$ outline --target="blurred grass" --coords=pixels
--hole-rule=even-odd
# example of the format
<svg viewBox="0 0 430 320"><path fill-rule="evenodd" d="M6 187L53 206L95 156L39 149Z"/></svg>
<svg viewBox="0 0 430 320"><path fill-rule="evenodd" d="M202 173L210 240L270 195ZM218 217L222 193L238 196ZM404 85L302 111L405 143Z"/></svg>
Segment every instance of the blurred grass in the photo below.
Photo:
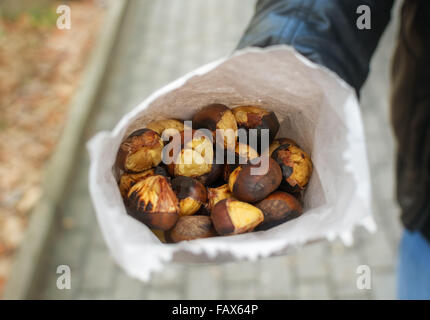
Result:
<svg viewBox="0 0 430 320"><path fill-rule="evenodd" d="M59 15L56 12L56 8L60 3L56 1L43 1L41 2L35 1L30 4L11 8L5 7L0 6L0 18L6 21L11 22L15 22L23 16L26 15L29 19L31 26L36 27L40 27L42 28L55 26L57 19ZM0 36L2 32L0 28Z"/></svg>
<svg viewBox="0 0 430 320"><path fill-rule="evenodd" d="M30 17L31 21L32 24L36 27L50 27L55 25L58 17L58 15L56 12L56 6L50 6L52 7L40 8L35 8L33 9L28 13Z"/></svg>

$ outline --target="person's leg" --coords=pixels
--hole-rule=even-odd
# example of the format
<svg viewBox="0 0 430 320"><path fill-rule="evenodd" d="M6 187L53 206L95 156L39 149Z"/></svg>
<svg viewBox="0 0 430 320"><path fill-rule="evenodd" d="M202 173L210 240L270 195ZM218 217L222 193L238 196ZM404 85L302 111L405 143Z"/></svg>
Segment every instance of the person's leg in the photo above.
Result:
<svg viewBox="0 0 430 320"><path fill-rule="evenodd" d="M400 245L398 266L397 297L400 299L430 299L430 243L424 238L420 232L410 232L405 229Z"/></svg>

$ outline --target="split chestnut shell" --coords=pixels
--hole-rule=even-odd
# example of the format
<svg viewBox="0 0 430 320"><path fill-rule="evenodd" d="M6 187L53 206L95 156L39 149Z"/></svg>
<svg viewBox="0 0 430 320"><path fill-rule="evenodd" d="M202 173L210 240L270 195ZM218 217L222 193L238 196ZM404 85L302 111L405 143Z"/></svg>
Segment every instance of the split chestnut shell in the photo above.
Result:
<svg viewBox="0 0 430 320"><path fill-rule="evenodd" d="M167 230L171 229L177 221L179 216L179 205L178 200L169 183L166 177L159 175L152 175L138 182L132 186L128 193L126 204L128 214L147 225L149 227L154 229Z"/></svg>

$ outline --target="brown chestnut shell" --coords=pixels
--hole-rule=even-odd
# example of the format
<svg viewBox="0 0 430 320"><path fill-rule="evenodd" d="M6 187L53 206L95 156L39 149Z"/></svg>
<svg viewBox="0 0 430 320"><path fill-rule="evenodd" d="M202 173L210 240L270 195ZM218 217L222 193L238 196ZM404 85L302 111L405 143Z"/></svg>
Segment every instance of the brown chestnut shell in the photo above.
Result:
<svg viewBox="0 0 430 320"><path fill-rule="evenodd" d="M128 173L126 172L120 176L119 187L121 195L122 195L123 199L126 199L128 192L133 185L139 181L151 175L162 175L168 177L167 171L165 167L161 164L160 165L154 168L149 169L139 173Z"/></svg>
<svg viewBox="0 0 430 320"><path fill-rule="evenodd" d="M183 131L188 127L185 127L183 122L175 119L167 119L165 120L160 120L152 121L146 125L146 128L150 129L156 132L161 136L159 137L163 137L163 134L173 136L175 133L179 133Z"/></svg>
<svg viewBox="0 0 430 320"><path fill-rule="evenodd" d="M128 214L147 225L149 228L164 230L168 230L174 226L179 216L179 202L168 181L168 178L160 175L151 175L138 182L130 188L127 196L126 205Z"/></svg>
<svg viewBox="0 0 430 320"><path fill-rule="evenodd" d="M313 169L312 161L308 154L296 145L288 144L284 144L274 150L271 156L279 165L282 170L282 175L283 179L281 187L283 190L292 193L296 193L305 189L310 179Z"/></svg>
<svg viewBox="0 0 430 320"><path fill-rule="evenodd" d="M207 188L207 202L205 206L208 211L210 212L219 201L232 197L232 194L229 189L227 184L225 184L221 186L216 188Z"/></svg>
<svg viewBox="0 0 430 320"><path fill-rule="evenodd" d="M170 155L175 161L167 165L168 171L172 176L186 176L194 178L203 184L207 185L215 181L222 174L223 164L215 164L216 156L212 142L212 137L205 135L196 135L196 131L192 130L191 132L184 130L181 134L179 139L173 139L172 143L176 144L170 151ZM202 151L209 147L212 157L208 161L207 155L203 155ZM192 161L187 164L185 160L188 155ZM175 155L174 150L178 151ZM180 142L180 146L177 144Z"/></svg>
<svg viewBox="0 0 430 320"><path fill-rule="evenodd" d="M139 173L124 173L120 178L119 185L119 189L121 194L124 200L127 196L128 192L133 185L139 181L155 173L155 169L149 169Z"/></svg>
<svg viewBox="0 0 430 320"><path fill-rule="evenodd" d="M211 217L215 230L221 235L230 235L243 233L251 231L264 220L264 215L260 209L248 203L237 200L233 198L228 198L218 202L214 207L211 213Z"/></svg>
<svg viewBox="0 0 430 320"><path fill-rule="evenodd" d="M223 170L223 177L226 182L228 182L229 177L232 172L241 164L245 164L251 160L259 157L258 153L255 149L250 146L240 142L239 141L236 145L234 152L227 150L227 154L225 164ZM228 163L229 155L232 155L231 158L234 158L234 163Z"/></svg>
<svg viewBox="0 0 430 320"><path fill-rule="evenodd" d="M259 168L261 164L251 164L251 163L239 166L230 174L228 186L236 199L243 201L253 203L263 199L278 188L282 180L282 172L278 164L271 158L266 158L268 161L268 170L266 174L262 175L251 175L251 168Z"/></svg>
<svg viewBox="0 0 430 320"><path fill-rule="evenodd" d="M298 217L303 213L303 210L299 200L292 195L285 192L279 191L275 191L266 198L256 204L257 208L261 209L264 215L264 220L257 228L257 230L266 230L273 227Z"/></svg>
<svg viewBox="0 0 430 320"><path fill-rule="evenodd" d="M269 111L262 107L258 106L239 106L232 109L232 111L235 117L237 122L238 128L243 128L247 130L253 129L257 130L257 139L258 144L256 147L259 152L262 153L262 151L266 149L261 143L261 137L262 129L269 129L269 143L271 143L275 137L279 130L280 126L279 120L276 115L273 111Z"/></svg>
<svg viewBox="0 0 430 320"><path fill-rule="evenodd" d="M176 243L182 241L186 241L217 236L217 234L214 228L210 217L206 216L181 216L174 227L166 233L166 238L170 241Z"/></svg>
<svg viewBox="0 0 430 320"><path fill-rule="evenodd" d="M200 209L201 205L205 203L207 198L207 194L206 187L201 183L195 179L188 177L182 176L174 178L171 182L172 188L176 195L179 201L180 212L179 213L180 216L191 215L195 213Z"/></svg>
<svg viewBox="0 0 430 320"><path fill-rule="evenodd" d="M155 131L144 128L135 131L131 134L122 142L118 151L116 163L120 169L129 172L142 172L158 165L162 159L162 152L164 144L160 136Z"/></svg>
<svg viewBox="0 0 430 320"><path fill-rule="evenodd" d="M216 130L219 129L221 134L224 139L224 146L229 149L235 146L228 144L235 142L237 137L237 125L236 120L232 112L226 105L215 103L216 104L211 104L204 107L194 114L192 120L194 129L199 129L203 128L208 129L212 132L215 139Z"/></svg>
<svg viewBox="0 0 430 320"><path fill-rule="evenodd" d="M274 151L279 147L282 145L288 144L299 147L300 149L300 146L293 140L289 138L278 138L274 140L273 140L269 148L269 156L271 156L273 152Z"/></svg>
<svg viewBox="0 0 430 320"><path fill-rule="evenodd" d="M223 171L223 165L221 164L216 164L214 159L212 164L211 167L211 171L201 176L195 178L203 184L205 185L209 185L217 180L221 175Z"/></svg>

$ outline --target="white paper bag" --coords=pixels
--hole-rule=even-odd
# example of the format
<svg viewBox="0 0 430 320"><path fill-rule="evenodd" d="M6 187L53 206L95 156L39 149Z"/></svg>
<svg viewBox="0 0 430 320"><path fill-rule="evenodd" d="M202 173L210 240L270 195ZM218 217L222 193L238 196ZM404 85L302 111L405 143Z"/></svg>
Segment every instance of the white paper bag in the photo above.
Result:
<svg viewBox="0 0 430 320"><path fill-rule="evenodd" d="M208 64L188 74L160 89L123 117L111 132L99 132L87 145L91 160L89 178L90 192L99 223L108 246L115 259L130 275L145 281L149 279L151 272L161 270L163 266L172 261L197 262L255 259L284 253L305 243L325 238L332 240L339 236L347 244L352 242L352 231L355 226L362 225L371 231L376 230L371 210L370 184L362 122L358 102L352 89L333 73L312 63L287 46L283 45L264 49L250 48L237 52L231 57ZM144 127L148 121L169 118L190 119L195 111L210 103L221 103L230 106L245 104L261 105L275 112L282 124L278 137L288 137L295 140L311 155L314 170L304 197L304 215L266 231L230 236L201 239L173 244L162 244L147 227L127 214L117 184L118 176L114 165L117 151L123 139L135 129Z"/></svg>

